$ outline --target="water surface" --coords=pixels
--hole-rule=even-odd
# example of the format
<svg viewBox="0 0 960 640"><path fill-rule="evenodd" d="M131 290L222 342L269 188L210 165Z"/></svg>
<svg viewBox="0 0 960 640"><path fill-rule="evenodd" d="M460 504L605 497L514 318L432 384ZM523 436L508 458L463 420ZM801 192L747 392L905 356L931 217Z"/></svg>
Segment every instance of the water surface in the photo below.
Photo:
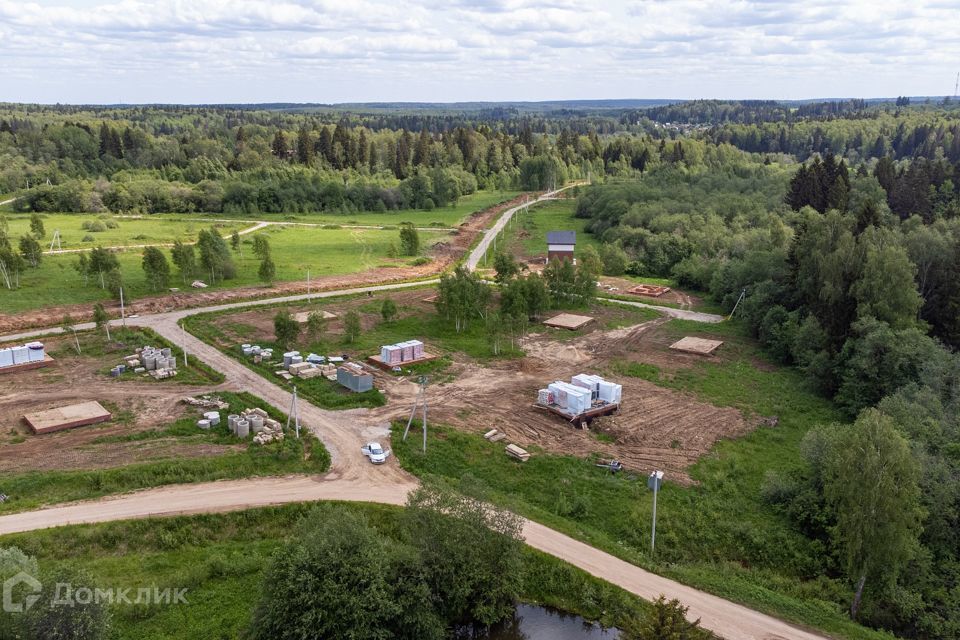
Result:
<svg viewBox="0 0 960 640"><path fill-rule="evenodd" d="M455 636L456 640L616 640L619 636L617 629L604 629L597 624L588 622L579 616L540 606L522 604L517 606L514 617L489 628L479 627L465 627L458 630Z"/></svg>

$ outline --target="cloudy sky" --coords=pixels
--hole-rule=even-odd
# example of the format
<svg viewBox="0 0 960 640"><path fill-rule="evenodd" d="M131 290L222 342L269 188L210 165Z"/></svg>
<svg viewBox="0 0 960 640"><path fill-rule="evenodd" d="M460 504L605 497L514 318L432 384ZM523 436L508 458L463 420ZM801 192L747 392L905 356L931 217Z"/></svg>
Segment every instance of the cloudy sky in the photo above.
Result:
<svg viewBox="0 0 960 640"><path fill-rule="evenodd" d="M91 103L175 102L179 103L532 100L620 98L789 98L951 94L960 64L960 0L909 1L717 0L319 0L0 0L0 101Z"/></svg>

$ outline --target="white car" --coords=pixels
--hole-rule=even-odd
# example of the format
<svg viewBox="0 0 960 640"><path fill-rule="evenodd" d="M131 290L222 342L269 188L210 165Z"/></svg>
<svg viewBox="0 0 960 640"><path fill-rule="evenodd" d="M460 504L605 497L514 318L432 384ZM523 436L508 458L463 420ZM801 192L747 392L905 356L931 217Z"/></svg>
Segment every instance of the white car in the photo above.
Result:
<svg viewBox="0 0 960 640"><path fill-rule="evenodd" d="M389 455L391 451L383 449L379 442L370 442L361 449L362 453L368 457L371 463L376 464L384 464Z"/></svg>

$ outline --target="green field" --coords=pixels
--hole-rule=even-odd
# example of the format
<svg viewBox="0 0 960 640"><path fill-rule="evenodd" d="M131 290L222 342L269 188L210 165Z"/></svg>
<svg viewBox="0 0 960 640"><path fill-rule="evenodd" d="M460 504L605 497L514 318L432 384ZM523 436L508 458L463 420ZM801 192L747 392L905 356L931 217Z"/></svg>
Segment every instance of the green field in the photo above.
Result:
<svg viewBox="0 0 960 640"><path fill-rule="evenodd" d="M308 269L313 280L323 276L348 274L383 265L403 266L410 263L412 258L388 258L387 253L391 243L398 244L398 232L389 230L353 229L290 228L271 227L265 232L270 239L273 259L276 265L276 281L306 280ZM21 288L12 290L0 289L0 307L6 314L45 307L108 300L111 296L91 279L85 287L82 279L73 268L78 256L69 254L45 256L40 267L21 272ZM141 266L141 251L134 250L117 253L125 284L124 292L128 301L151 294ZM206 289L239 287L261 284L257 274L259 265L246 236L240 255L233 253L238 269L237 277ZM447 232L422 232L419 236L424 247L447 237ZM185 286L172 264L170 286L181 287ZM200 274L199 278L209 283L209 279Z"/></svg>
<svg viewBox="0 0 960 640"><path fill-rule="evenodd" d="M0 513L29 510L46 505L97 497L164 485L258 476L283 475L293 473L322 473L329 467L330 459L322 444L308 431L303 430L299 441L290 434L282 442L259 446L248 440L245 445L229 432L225 418L228 411L221 411L221 424L206 431L195 426L201 411L197 410L165 427L94 439L87 447L122 443L162 441L179 446L234 445L227 453L194 457L167 457L123 466L88 470L50 471L0 474L0 489L10 497L0 505ZM231 405L229 411L237 413L246 408L260 407L283 425L286 417L250 394L224 392L216 394ZM123 414L114 417L114 422L131 419L129 415Z"/></svg>
<svg viewBox="0 0 960 640"><path fill-rule="evenodd" d="M653 365L614 363L622 375L636 375L717 405L737 407L749 416L779 416L777 428L760 428L743 438L721 441L710 455L700 460L690 472L697 485L686 487L667 482L659 497L656 557L649 551L651 498L643 476L613 476L594 466L592 461L537 452L522 466L502 454L502 446L489 443L479 436L437 426L430 430L426 455L421 454L415 443L392 442L402 466L419 476L440 478L459 487L464 476L488 490L495 499L520 513L554 527L637 564L793 622L813 626L845 638L890 638L850 622L845 613L852 591L838 575L827 551L808 539L761 499L761 486L768 471L788 469L799 464L799 440L813 426L841 419L834 405L811 392L800 372L771 366L735 324L723 328L729 362L708 363L666 374ZM703 334L703 325L672 320L667 326L672 336Z"/></svg>
<svg viewBox="0 0 960 640"><path fill-rule="evenodd" d="M436 226L455 227L471 214L516 197L522 193L518 191L479 191L472 194L461 197L456 205L432 210L405 210L378 212L358 212L338 214L332 213L268 214L261 214L255 219L269 221L293 221L311 223L346 225L396 225L407 221L421 227ZM225 218L253 219L249 216L237 216L221 214L208 214L210 218ZM203 218L206 214L200 214L189 216L182 215L164 214L164 217L177 218Z"/></svg>
<svg viewBox="0 0 960 640"><path fill-rule="evenodd" d="M311 505L299 504L222 514L189 516L67 527L1 537L0 547L16 546L37 559L41 572L63 566L85 570L101 588L125 588L150 587L187 589L187 603L171 606L113 605L113 637L152 640L175 638L242 638L261 593L261 583L272 554L288 541L299 520L311 510ZM613 626L649 610L647 603L626 592L544 554L525 548L523 556L521 600L556 607ZM396 536L400 508L366 504L347 504L343 507L364 515L372 527L389 536ZM708 634L696 634L698 640Z"/></svg>
<svg viewBox="0 0 960 640"><path fill-rule="evenodd" d="M45 236L39 241L45 252L49 249L55 231L60 230L61 245L63 250L89 249L95 246L118 247L134 245L171 244L177 240L187 243L195 242L199 230L211 226L200 221L183 220L161 216L146 216L138 218L91 214L40 214L44 224ZM14 240L30 232L30 213L6 214L9 226L9 234ZM214 223L222 236L229 236L234 230L241 231L254 225L238 221ZM117 228L107 228L103 231L91 232L81 228L84 222L98 222L115 224ZM93 241L83 242L85 236L92 237Z"/></svg>

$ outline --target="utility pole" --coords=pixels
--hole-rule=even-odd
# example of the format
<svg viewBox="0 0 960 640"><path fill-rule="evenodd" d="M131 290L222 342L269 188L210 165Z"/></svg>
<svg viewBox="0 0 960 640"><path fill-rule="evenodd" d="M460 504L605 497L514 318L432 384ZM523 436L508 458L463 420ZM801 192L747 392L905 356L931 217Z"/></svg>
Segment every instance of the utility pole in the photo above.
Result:
<svg viewBox="0 0 960 640"><path fill-rule="evenodd" d="M659 489L661 485L664 474L662 471L653 471L648 478L648 488L653 490L652 524L651 545L651 556L655 551L656 522L657 504L657 500Z"/></svg>
<svg viewBox="0 0 960 640"><path fill-rule="evenodd" d="M181 340L183 356L184 363L184 367L187 368L188 366L188 356L186 343L185 338L185 331L184 326L185 325L181 324Z"/></svg>
<svg viewBox="0 0 960 640"><path fill-rule="evenodd" d="M311 286L310 275L310 271L311 270L307 269L307 285L308 293L307 291L308 301L309 301L311 297Z"/></svg>
<svg viewBox="0 0 960 640"><path fill-rule="evenodd" d="M734 307L731 311L727 319L730 320L733 316L739 305L745 297L746 291L745 287L741 292L741 293L737 300Z"/></svg>
<svg viewBox="0 0 960 640"><path fill-rule="evenodd" d="M293 419L295 428L296 438L300 439L300 428L297 398L297 390L295 385L293 391L291 405L287 418L286 429L290 428L291 419Z"/></svg>
<svg viewBox="0 0 960 640"><path fill-rule="evenodd" d="M123 289L121 285L120 290L120 297L121 309L122 323L125 330L126 326L124 301Z"/></svg>
<svg viewBox="0 0 960 640"><path fill-rule="evenodd" d="M427 376L422 375L417 379L420 386L409 420L404 432L402 440L406 440L418 407L422 399L422 447L423 453L426 453L427 425L427 406L426 389L429 379Z"/></svg>

